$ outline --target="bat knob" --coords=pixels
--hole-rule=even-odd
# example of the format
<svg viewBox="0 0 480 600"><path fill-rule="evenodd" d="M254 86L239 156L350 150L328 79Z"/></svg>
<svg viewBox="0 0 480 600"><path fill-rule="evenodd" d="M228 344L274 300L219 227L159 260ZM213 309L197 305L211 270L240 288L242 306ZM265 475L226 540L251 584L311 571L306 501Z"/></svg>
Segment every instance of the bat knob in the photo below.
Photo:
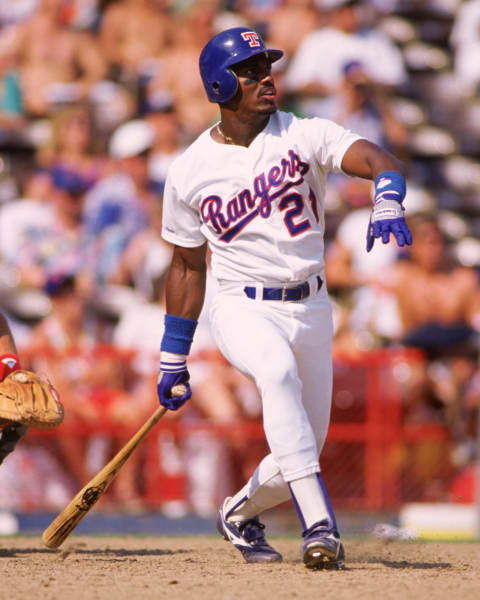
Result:
<svg viewBox="0 0 480 600"><path fill-rule="evenodd" d="M173 386L171 390L171 396L174 397L180 397L187 393L187 388L185 384L178 384L174 386Z"/></svg>

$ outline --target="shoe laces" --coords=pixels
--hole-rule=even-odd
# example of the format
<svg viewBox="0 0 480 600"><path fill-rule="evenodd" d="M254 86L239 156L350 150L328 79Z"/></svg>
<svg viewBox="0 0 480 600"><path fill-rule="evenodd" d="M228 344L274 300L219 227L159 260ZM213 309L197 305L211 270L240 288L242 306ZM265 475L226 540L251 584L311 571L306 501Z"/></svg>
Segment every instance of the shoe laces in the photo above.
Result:
<svg viewBox="0 0 480 600"><path fill-rule="evenodd" d="M244 521L237 526L242 535L248 543L251 543L255 545L262 545L266 544L265 537L263 531L265 529L265 525L260 522L257 517Z"/></svg>
<svg viewBox="0 0 480 600"><path fill-rule="evenodd" d="M317 522L312 525L302 533L302 537L306 539L313 535L332 535L338 538L340 537L338 531L334 526L332 520L328 519L324 519L318 522Z"/></svg>

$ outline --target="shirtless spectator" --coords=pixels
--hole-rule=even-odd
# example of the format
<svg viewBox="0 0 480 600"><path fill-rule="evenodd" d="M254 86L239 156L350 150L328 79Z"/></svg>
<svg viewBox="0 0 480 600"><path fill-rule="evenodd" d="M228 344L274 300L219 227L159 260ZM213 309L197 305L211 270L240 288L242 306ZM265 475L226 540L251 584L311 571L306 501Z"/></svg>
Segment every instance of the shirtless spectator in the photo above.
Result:
<svg viewBox="0 0 480 600"><path fill-rule="evenodd" d="M192 139L206 128L216 117L218 113L217 105L206 100L203 86L198 69L198 57L204 45L212 36L212 30L217 12L219 2L215 0L202 0L191 3L188 9L176 18L172 26L175 32L172 44L160 57L160 68L157 74L151 80L146 88L147 102L150 96L153 100L161 94L168 95L171 102L175 106L179 120L185 129L186 135Z"/></svg>
<svg viewBox="0 0 480 600"><path fill-rule="evenodd" d="M466 344L474 333L480 329L480 290L477 273L473 269L456 265L448 258L441 231L433 218L419 215L411 220L416 233L416 240L409 252L409 260L397 262L395 269L395 290L404 331L403 342L407 344L421 347L432 353L458 348L459 344Z"/></svg>
<svg viewBox="0 0 480 600"><path fill-rule="evenodd" d="M419 215L411 220L412 233L415 237L415 242L410 250L408 260L399 261L395 266L393 289L396 297L403 330L400 340L403 345L422 349L427 359L426 369L413 370L410 383L418 394L411 394L410 417L415 420L423 417L425 399L430 400L440 411L456 439L463 437L465 425L463 421L463 392L467 387L477 368L478 336L480 329L480 287L476 270L454 264L448 256L441 231L433 218Z"/></svg>
<svg viewBox="0 0 480 600"><path fill-rule="evenodd" d="M168 44L171 19L166 10L167 1L159 0L123 0L110 4L105 11L102 18L100 30L100 42L103 53L114 73L114 79L127 82L131 82L135 85L138 78L143 75L149 75L155 67L155 62L164 52Z"/></svg>
<svg viewBox="0 0 480 600"><path fill-rule="evenodd" d="M316 9L314 0L285 0L277 6L266 16L267 34L269 45L274 48L279 48L283 49L288 59L293 57L304 37L318 27L320 19L320 15Z"/></svg>
<svg viewBox="0 0 480 600"><path fill-rule="evenodd" d="M62 6L62 0L40 0L39 7L33 17L24 23L17 25L14 33L13 48L17 56L25 110L28 115L34 117L46 117L57 103L77 101L86 99L95 84L104 78L106 71L106 66L95 39L90 33L74 31L64 26L60 21L59 17Z"/></svg>

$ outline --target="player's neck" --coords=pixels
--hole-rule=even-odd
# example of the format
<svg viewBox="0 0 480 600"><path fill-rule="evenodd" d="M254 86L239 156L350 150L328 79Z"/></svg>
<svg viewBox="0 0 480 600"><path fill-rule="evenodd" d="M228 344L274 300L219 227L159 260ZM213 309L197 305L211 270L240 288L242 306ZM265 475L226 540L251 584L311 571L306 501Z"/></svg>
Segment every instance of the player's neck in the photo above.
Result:
<svg viewBox="0 0 480 600"><path fill-rule="evenodd" d="M265 128L269 121L270 115L257 115L251 120L246 119L241 121L237 119L229 118L223 114L220 123L214 129L211 136L218 142L225 144L248 147L258 134Z"/></svg>

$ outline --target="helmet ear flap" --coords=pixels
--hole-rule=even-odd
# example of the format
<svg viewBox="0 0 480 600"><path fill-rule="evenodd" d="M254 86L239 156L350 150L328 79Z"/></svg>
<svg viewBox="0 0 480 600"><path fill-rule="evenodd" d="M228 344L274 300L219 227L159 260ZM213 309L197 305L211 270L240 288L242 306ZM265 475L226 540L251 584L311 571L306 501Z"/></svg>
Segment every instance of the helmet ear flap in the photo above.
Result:
<svg viewBox="0 0 480 600"><path fill-rule="evenodd" d="M208 97L212 101L220 103L228 101L235 95L238 85L238 79L234 72L227 68L220 73L221 77L211 83L212 95Z"/></svg>

